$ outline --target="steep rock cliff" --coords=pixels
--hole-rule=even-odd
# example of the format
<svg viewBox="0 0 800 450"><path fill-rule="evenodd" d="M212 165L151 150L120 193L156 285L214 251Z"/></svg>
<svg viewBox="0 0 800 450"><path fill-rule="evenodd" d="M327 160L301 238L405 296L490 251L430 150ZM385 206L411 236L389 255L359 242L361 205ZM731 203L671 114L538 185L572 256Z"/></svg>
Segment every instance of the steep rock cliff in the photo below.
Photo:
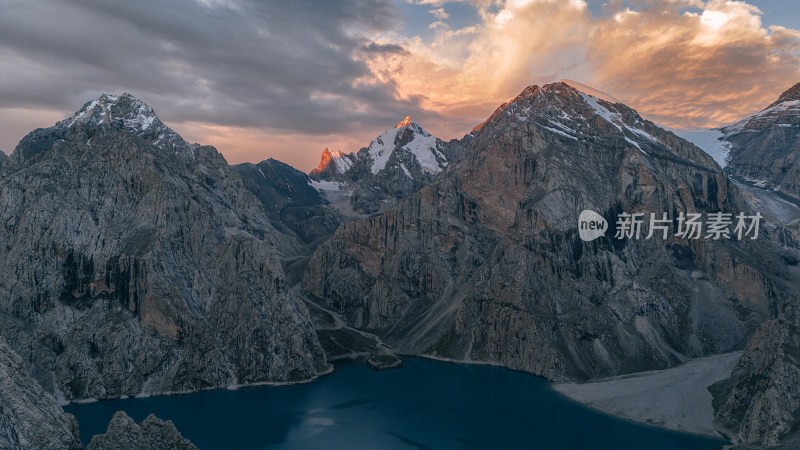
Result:
<svg viewBox="0 0 800 450"><path fill-rule="evenodd" d="M188 391L256 382L312 379L327 366L306 309L287 289L272 228L258 200L245 188L242 181L213 147L190 145L162 123L148 106L128 94L120 96L103 95L54 127L36 130L23 139L0 172L0 301L0 332L29 365L32 375L59 399L104 398Z"/></svg>
<svg viewBox="0 0 800 450"><path fill-rule="evenodd" d="M471 148L428 185L380 215L346 224L315 253L305 273L304 286L309 295L345 316L351 325L374 332L402 352L500 364L555 379L583 379L671 366L695 356L741 348L760 322L771 314L797 285L797 270L785 262L797 256L762 235L760 240L682 240L674 236L674 223L667 239L614 239L614 225L619 212L667 214L674 220L680 213L739 212L747 208L719 166L699 148L644 119L628 107L580 91L564 83L529 87L473 131ZM588 243L578 239L577 218L584 208L601 213L612 226L606 236Z"/></svg>

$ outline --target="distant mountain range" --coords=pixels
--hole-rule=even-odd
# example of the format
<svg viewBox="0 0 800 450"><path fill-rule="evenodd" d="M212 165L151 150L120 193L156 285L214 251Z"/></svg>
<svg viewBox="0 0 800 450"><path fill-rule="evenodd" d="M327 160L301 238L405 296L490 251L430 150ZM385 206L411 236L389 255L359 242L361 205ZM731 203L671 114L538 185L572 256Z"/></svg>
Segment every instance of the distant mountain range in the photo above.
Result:
<svg viewBox="0 0 800 450"><path fill-rule="evenodd" d="M733 125L715 130L670 130L652 123L612 97L569 80L527 88L460 139L443 142L408 117L353 154L324 149L319 166L308 174L275 160L229 166L215 148L189 143L161 122L151 108L131 95L102 95L53 127L31 131L0 167L0 376L31 392L46 391L51 397L11 409L12 421L0 422L0 442L40 442L35 430L18 424L39 420L57 430L47 446L76 446L70 419L52 408L55 401L185 392L269 381L306 381L329 371L328 358L342 347L321 324L325 314L340 314L345 330L365 342L359 352L395 352L501 365L558 380L582 380L674 366L691 358L745 348L733 379L713 387L718 426L734 440L745 445L777 444L793 438L800 415L793 395L800 382L795 350L796 293L800 287L800 221L790 214L800 191L797 137L800 84L792 88L766 109ZM613 226L621 213L666 214L764 212L759 240L616 239L612 233L588 243L579 238L577 219L582 210L594 210ZM131 425L120 416L109 429L108 440Z"/></svg>
<svg viewBox="0 0 800 450"><path fill-rule="evenodd" d="M350 206L355 213L369 214L384 210L399 200L418 190L427 184L451 162L457 159L464 148L457 139L447 143L433 136L408 116L392 128L388 129L372 141L369 146L361 149L355 154L346 154L324 150L318 167L310 173L312 179L335 184L320 185L323 189L344 191L350 200Z"/></svg>

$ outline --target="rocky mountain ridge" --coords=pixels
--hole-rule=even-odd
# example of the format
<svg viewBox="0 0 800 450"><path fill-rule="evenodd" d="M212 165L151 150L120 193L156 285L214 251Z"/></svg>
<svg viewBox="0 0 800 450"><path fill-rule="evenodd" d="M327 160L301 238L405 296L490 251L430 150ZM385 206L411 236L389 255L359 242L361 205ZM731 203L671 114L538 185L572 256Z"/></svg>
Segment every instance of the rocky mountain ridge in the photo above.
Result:
<svg viewBox="0 0 800 450"><path fill-rule="evenodd" d="M724 133L723 139L731 144L727 170L733 177L764 187L770 188L800 199L800 82L783 93L778 99L763 110L736 123L719 129Z"/></svg>
<svg viewBox="0 0 800 450"><path fill-rule="evenodd" d="M33 376L60 401L181 392L259 382L309 380L329 369L307 308L290 287L302 279L303 294L343 318L335 329L322 330L325 340L347 333L407 353L497 364L559 380L581 380L673 366L691 358L747 347L732 379L714 388L718 425L745 445L778 445L797 431L798 407L791 394L800 386L794 349L798 326L792 295L800 288L798 237L800 232L765 224L759 240L613 239L614 225L621 212L666 213L674 220L680 213L756 212L759 204L741 193L706 151L647 120L612 97L581 84L565 81L523 90L462 139L443 143L408 117L353 155L325 149L319 166L308 175L275 160L230 167L214 147L190 145L160 121L152 109L131 95L102 95L53 127L30 132L4 164L0 158L0 274L0 360L4 335ZM793 139L800 83L760 113L719 132L731 143L730 173L739 179L792 192ZM151 443L147 430L168 430L160 439L175 437L174 429L154 418L139 425L120 415L98 446L136 435ZM607 235L589 243L578 239L577 215L586 208L597 212L613 226ZM362 219L345 218L318 189L337 192ZM0 441L19 442L20 427L6 420L0 427ZM61 427L63 420L55 412L45 420ZM754 164L774 160L785 165L766 168ZM763 153L777 142L783 154ZM756 173L785 176L768 181Z"/></svg>
<svg viewBox="0 0 800 450"><path fill-rule="evenodd" d="M150 108L128 94L119 96L104 95L86 105L71 118L27 135L0 170L0 270L7 278L0 283L0 333L25 361L34 377L61 401L182 392L260 382L308 380L329 369L304 305L288 289L279 250L283 246L258 199L246 189L242 179L213 147L190 145L160 122Z"/></svg>
<svg viewBox="0 0 800 450"><path fill-rule="evenodd" d="M196 450L196 446L182 436L171 421L164 421L151 414L141 424L137 424L124 411L118 411L113 417L105 434L94 436L86 449L91 450L130 450L151 449Z"/></svg>
<svg viewBox="0 0 800 450"><path fill-rule="evenodd" d="M674 218L681 212L745 211L747 206L717 164L703 150L646 120L630 108L585 93L565 83L528 87L472 132L473 145L441 176L381 214L342 225L330 240L318 247L307 269L303 287L310 296L345 317L351 326L374 333L401 352L499 364L554 379L584 379L672 366L692 357L741 348L760 322L797 287L797 268L773 265L774 255L791 261L797 254L765 239L757 243L728 241L636 240L601 239L587 244L577 237L577 214L585 208L600 212L612 225L620 212L667 213Z"/></svg>
<svg viewBox="0 0 800 450"><path fill-rule="evenodd" d="M324 191L343 191L349 198L349 205L355 213L368 214L383 210L427 184L451 162L457 158L462 148L456 140L446 143L432 135L413 120L410 115L371 141L369 146L361 149L355 154L344 154L340 152L332 152L326 148L323 152L319 166L310 173L312 179L335 184L318 184Z"/></svg>

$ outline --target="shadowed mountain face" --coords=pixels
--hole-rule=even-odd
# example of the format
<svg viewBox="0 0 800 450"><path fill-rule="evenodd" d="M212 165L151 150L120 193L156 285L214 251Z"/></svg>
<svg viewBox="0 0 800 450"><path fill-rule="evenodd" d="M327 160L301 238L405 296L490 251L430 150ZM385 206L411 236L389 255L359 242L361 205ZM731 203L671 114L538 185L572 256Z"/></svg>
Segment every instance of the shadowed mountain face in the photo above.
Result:
<svg viewBox="0 0 800 450"><path fill-rule="evenodd" d="M50 128L36 130L24 138L0 171L0 275L0 332L29 365L33 376L49 391L64 399L99 398L186 391L265 381L312 379L327 366L305 308L288 290L273 238L275 233L260 203L214 148L189 144L159 121L151 109L128 94L119 97L105 95L87 104L72 117Z"/></svg>
<svg viewBox="0 0 800 450"><path fill-rule="evenodd" d="M299 240L300 245L315 245L331 235L338 226L341 220L335 209L328 206L328 202L322 194L310 184L311 180L308 175L282 162L273 159L269 159L256 164L245 163L233 166L234 170L242 176L245 186L258 198L276 230L293 238ZM306 252L297 250L302 253L310 254L310 249Z"/></svg>
<svg viewBox="0 0 800 450"><path fill-rule="evenodd" d="M730 126L722 128L724 139L731 143L728 170L730 174L750 182L780 190L787 194L800 198L800 82L779 96L778 100L763 110Z"/></svg>
<svg viewBox="0 0 800 450"><path fill-rule="evenodd" d="M746 206L717 164L702 150L640 117L633 109L588 95L561 82L541 87L532 86L500 108L470 136L471 147L431 183L381 214L343 225L328 242L318 247L306 271L303 288L322 303L339 312L355 327L373 331L402 352L495 363L556 379L583 379L671 366L691 357L741 348L757 325L797 287L798 272L787 264L797 253L772 243L764 230L758 241L676 239L676 236L614 240L614 225L619 212L667 214L674 220L682 212L743 212ZM578 239L577 217L584 208L599 212L613 225L607 236L588 243Z"/></svg>

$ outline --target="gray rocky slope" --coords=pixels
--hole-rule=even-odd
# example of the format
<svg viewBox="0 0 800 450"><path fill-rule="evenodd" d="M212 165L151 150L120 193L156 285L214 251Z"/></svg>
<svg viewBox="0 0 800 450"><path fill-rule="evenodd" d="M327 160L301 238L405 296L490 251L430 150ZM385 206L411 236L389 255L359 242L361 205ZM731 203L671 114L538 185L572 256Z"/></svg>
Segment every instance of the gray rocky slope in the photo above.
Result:
<svg viewBox="0 0 800 450"><path fill-rule="evenodd" d="M327 206L329 202L320 192L311 185L312 181L308 175L282 162L273 159L269 159L256 164L246 163L233 166L234 170L241 175L247 188L258 198L276 230L299 241L303 244L312 246L331 235L339 225L340 219L334 208Z"/></svg>
<svg viewBox="0 0 800 450"><path fill-rule="evenodd" d="M0 169L0 315L0 332L29 366L32 375L60 400L115 397L190 391L236 384L311 379L328 368L305 306L288 290L279 257L284 242L273 242L275 232L259 201L244 186L242 180L213 147L190 145L162 123L148 106L128 94L120 96L105 95L87 104L71 118L27 135Z"/></svg>
<svg viewBox="0 0 800 450"><path fill-rule="evenodd" d="M720 129L724 134L724 139L731 143L727 171L734 176L765 185L800 199L800 82L786 91L774 102L763 110L734 124Z"/></svg>
<svg viewBox="0 0 800 450"><path fill-rule="evenodd" d="M105 434L94 436L86 450L155 450L160 449L183 450L197 450L196 446L182 436L171 421L164 421L151 414L141 424L137 424L124 411L118 411L113 417Z"/></svg>
<svg viewBox="0 0 800 450"><path fill-rule="evenodd" d="M242 177L244 184L260 202L275 231L279 233L276 238L281 240L284 249L281 260L288 284L292 286L299 283L304 269L312 252L318 244L331 236L343 219L342 215L326 198L322 193L311 185L312 181L308 175L282 162L273 159L269 159L256 164L246 163L233 166L234 170Z"/></svg>
<svg viewBox="0 0 800 450"><path fill-rule="evenodd" d="M78 424L73 416L65 413L52 395L45 392L39 383L28 375L25 362L6 343L4 339L0 337L0 448L7 449L77 449L82 448L78 432Z"/></svg>
<svg viewBox="0 0 800 450"><path fill-rule="evenodd" d="M632 109L587 95L563 83L528 88L473 131L471 147L429 184L385 212L341 226L332 238L318 247L305 272L303 289L324 306L343 315L351 326L373 332L401 352L499 364L556 379L585 379L672 366L693 357L742 348L761 321L769 317L798 286L797 250L774 244L766 227L757 241L662 238L617 240L609 235L588 243L578 239L577 218L582 209L600 212L613 225L619 212L666 213L674 220L680 212L736 212L748 209L735 188L715 162L699 148L642 118Z"/></svg>
<svg viewBox="0 0 800 450"><path fill-rule="evenodd" d="M797 433L800 428L800 297L794 297L783 305L777 317L764 323L750 340L741 359L735 368L731 379L717 384L710 389L714 395L715 416L717 425L736 443L748 446L770 446L780 444L788 439L798 442Z"/></svg>
<svg viewBox="0 0 800 450"><path fill-rule="evenodd" d="M385 131L371 142L369 146L361 149L355 154L344 154L340 152L333 152L326 148L323 152L319 166L308 174L314 179L339 183L340 189L347 192L352 210L358 213L369 214L384 210L400 199L404 198L431 182L449 164L457 159L463 150L463 146L460 140L445 142L433 136L408 116L394 127Z"/></svg>

